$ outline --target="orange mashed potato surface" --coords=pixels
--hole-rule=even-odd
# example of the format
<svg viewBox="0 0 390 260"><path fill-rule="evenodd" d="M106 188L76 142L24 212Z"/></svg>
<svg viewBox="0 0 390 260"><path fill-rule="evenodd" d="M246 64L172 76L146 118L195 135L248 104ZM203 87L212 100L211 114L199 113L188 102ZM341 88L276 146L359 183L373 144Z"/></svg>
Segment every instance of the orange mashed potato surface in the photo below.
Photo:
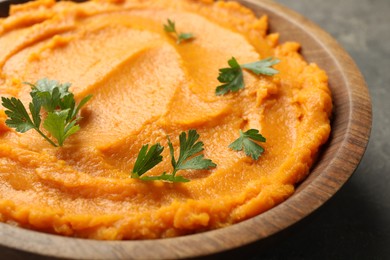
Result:
<svg viewBox="0 0 390 260"><path fill-rule="evenodd" d="M88 93L94 96L82 110L81 130L66 141L64 147L54 148L33 130L20 134L6 126L4 108L0 107L0 221L26 228L68 236L109 240L132 239L148 239L177 236L224 227L260 214L287 199L294 191L294 185L306 177L319 149L329 136L332 104L326 73L313 64L308 64L298 52L300 47L298 43L290 42L279 44L277 34L267 34L267 16L257 18L250 10L235 2L183 0L179 1L157 0L99 1L78 3L42 0L12 7L10 17L0 19L0 95L4 97L18 97L26 106L31 100L30 87L22 82L34 82L45 77L72 84L71 90L78 101ZM187 183L147 182L129 177L141 146L159 142L166 148L168 134L177 152L179 133L196 128L205 147L204 155L219 166L210 170L182 171L177 173L191 180ZM227 61L233 56L242 64L273 56L282 61L273 67L281 72L274 76L259 76L244 70L245 89L222 96L216 96L218 70L227 66ZM257 162L241 152L233 151L227 146L239 137L239 131L251 128L257 129L268 139L263 145L265 151ZM196 39L176 44L176 39L164 31L163 26L168 18L175 21L178 32L192 32ZM169 149L163 151L163 162L146 174L157 175L171 170Z"/></svg>

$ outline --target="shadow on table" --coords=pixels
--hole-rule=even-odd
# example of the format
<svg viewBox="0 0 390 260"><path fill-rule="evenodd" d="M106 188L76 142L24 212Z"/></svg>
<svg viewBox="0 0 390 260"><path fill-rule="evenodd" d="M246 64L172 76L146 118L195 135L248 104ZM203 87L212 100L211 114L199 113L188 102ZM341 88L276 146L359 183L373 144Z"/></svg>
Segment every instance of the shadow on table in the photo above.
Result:
<svg viewBox="0 0 390 260"><path fill-rule="evenodd" d="M252 259L250 260L260 259L381 259L381 256L390 255L390 248L387 234L390 232L389 220L385 210L381 204L375 201L375 196L368 191L376 190L367 183L362 183L361 179L353 178L359 176L354 176L333 198L317 211L294 226L281 233L277 234L268 241L256 243L232 252L226 252L218 257L221 259L231 258Z"/></svg>

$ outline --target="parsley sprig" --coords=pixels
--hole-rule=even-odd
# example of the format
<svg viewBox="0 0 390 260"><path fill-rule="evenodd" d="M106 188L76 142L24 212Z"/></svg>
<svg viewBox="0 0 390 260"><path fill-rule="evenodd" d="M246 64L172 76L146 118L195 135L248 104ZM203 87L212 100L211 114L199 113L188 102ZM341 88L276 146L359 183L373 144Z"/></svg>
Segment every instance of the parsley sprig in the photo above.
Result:
<svg viewBox="0 0 390 260"><path fill-rule="evenodd" d="M243 76L243 69L247 69L251 71L257 75L265 75L272 76L280 72L271 66L278 64L280 60L270 57L256 62L244 64L240 65L233 56L228 62L229 67L220 69L219 74L218 81L225 84L216 87L216 95L224 95L230 91L235 92L245 87Z"/></svg>
<svg viewBox="0 0 390 260"><path fill-rule="evenodd" d="M179 44L183 41L193 39L194 37L195 36L191 33L178 33L176 30L175 22L169 19L167 19L167 24L164 24L164 30L169 33L173 33L175 36L177 40L176 43Z"/></svg>
<svg viewBox="0 0 390 260"><path fill-rule="evenodd" d="M258 160L258 159L264 151L264 148L262 147L257 143L254 141L265 142L266 142L266 138L265 138L261 135L257 129L249 129L248 131L244 132L243 133L240 129L240 137L230 144L229 147L230 148L234 150L239 151L244 150L244 151L247 156L251 156L254 160Z"/></svg>
<svg viewBox="0 0 390 260"><path fill-rule="evenodd" d="M77 124L81 118L78 114L81 108L91 99L91 95L84 97L77 106L73 93L69 92L70 83L66 83L62 84L57 81L44 78L39 80L35 84L29 83L25 83L32 87L30 94L32 100L29 105L30 116L22 102L18 99L14 97L8 98L2 97L2 105L6 108L5 112L8 118L5 122L8 127L13 128L18 132L24 133L32 129L36 130L42 137L55 147L62 146L66 139L80 130L80 126ZM45 134L41 129L42 117L41 112L42 108L48 113L42 124L43 128L53 137L57 140L57 144Z"/></svg>
<svg viewBox="0 0 390 260"><path fill-rule="evenodd" d="M132 178L139 178L145 173L154 167L161 162L162 162L163 158L161 154L165 148L158 143L153 145L152 145L148 151L148 149L149 145L147 144L142 146L142 147L139 153L131 175Z"/></svg>
<svg viewBox="0 0 390 260"><path fill-rule="evenodd" d="M132 178L137 178L146 181L162 180L172 182L187 182L191 181L181 176L176 176L176 173L180 170L187 170L191 169L195 170L208 169L217 166L209 159L205 159L203 154L196 155L204 150L203 146L204 146L203 142L197 140L200 137L196 130L189 130L187 138L186 132L182 132L179 136L180 148L179 156L177 160L175 158L173 145L168 136L168 142L173 170L171 174L165 172L158 176L141 176L162 161L162 158L161 154L164 148L158 143L154 145L148 150L148 145L144 145L141 149L139 153L131 175Z"/></svg>

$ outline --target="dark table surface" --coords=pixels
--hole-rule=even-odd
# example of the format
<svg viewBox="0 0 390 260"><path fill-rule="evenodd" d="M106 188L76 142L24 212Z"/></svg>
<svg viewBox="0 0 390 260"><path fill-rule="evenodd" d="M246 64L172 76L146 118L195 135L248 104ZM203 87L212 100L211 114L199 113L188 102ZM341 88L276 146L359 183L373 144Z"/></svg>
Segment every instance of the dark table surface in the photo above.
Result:
<svg viewBox="0 0 390 260"><path fill-rule="evenodd" d="M251 259L390 259L390 134L390 85L390 0L275 0L278 2L302 14L317 24L339 41L339 42L353 58L362 72L367 82L372 100L373 108L373 125L370 142L361 163L352 177L348 182L335 196L300 225L277 243L260 252L255 252ZM41 257L27 256L15 251L2 248L0 254L0 260L4 255L8 259L37 259Z"/></svg>
<svg viewBox="0 0 390 260"><path fill-rule="evenodd" d="M373 125L370 141L365 154L359 166L352 177L342 189L328 202L310 217L309 221L302 225L282 241L253 259L284 259L288 258L301 259L390 259L390 122L390 0L277 0L275 1L300 13L314 22L334 37L342 45L355 61L365 77L371 96L373 108Z"/></svg>

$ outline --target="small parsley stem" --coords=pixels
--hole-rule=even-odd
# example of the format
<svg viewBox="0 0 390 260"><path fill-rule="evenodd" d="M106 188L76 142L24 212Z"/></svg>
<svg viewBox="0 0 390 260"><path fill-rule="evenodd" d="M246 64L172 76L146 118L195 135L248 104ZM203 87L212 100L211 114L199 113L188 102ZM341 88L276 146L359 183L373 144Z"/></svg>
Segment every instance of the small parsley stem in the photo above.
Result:
<svg viewBox="0 0 390 260"><path fill-rule="evenodd" d="M42 137L55 147L58 147L58 145L56 144L51 140L42 132L37 128L34 128Z"/></svg>
<svg viewBox="0 0 390 260"><path fill-rule="evenodd" d="M172 175L175 176L177 171L179 171L175 168L172 172Z"/></svg>

